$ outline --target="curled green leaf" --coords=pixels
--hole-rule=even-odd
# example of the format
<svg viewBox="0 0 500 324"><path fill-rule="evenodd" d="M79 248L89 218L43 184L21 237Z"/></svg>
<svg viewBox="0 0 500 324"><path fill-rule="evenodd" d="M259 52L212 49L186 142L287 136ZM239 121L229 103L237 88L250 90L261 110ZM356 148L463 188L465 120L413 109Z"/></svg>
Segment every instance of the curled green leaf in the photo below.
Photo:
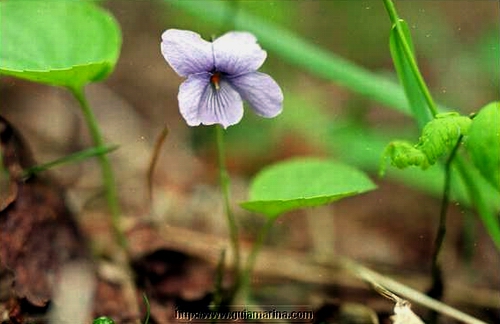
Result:
<svg viewBox="0 0 500 324"><path fill-rule="evenodd" d="M409 166L418 166L424 169L428 168L430 164L426 155L412 144L406 141L394 141L387 145L384 151L383 157L384 157L379 174L383 175L385 171L385 161L388 157L390 160L392 165L400 169L405 168Z"/></svg>
<svg viewBox="0 0 500 324"><path fill-rule="evenodd" d="M426 124L422 131L422 134L418 143L414 145L406 141L392 141L385 149L383 155L383 162L380 169L379 174L383 175L385 171L385 160L389 158L392 165L400 169L410 166L418 166L425 169L434 164L438 158L451 151L461 136L468 134L471 123L471 118L462 116L455 112L436 114L436 118Z"/></svg>
<svg viewBox="0 0 500 324"><path fill-rule="evenodd" d="M438 158L449 152L455 145L461 135L466 135L471 124L471 119L468 117L462 116L455 112L449 112L451 113L438 114L435 119L426 124L416 148L422 151L426 156L430 164L434 164Z"/></svg>

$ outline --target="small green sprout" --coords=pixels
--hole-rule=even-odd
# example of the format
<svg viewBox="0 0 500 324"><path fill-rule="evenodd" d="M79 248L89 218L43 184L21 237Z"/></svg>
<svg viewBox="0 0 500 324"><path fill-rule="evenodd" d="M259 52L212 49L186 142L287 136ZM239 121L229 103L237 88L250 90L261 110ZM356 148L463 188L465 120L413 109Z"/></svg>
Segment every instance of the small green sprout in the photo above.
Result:
<svg viewBox="0 0 500 324"><path fill-rule="evenodd" d="M104 316L94 319L93 324L115 324L115 323L111 318Z"/></svg>
<svg viewBox="0 0 500 324"><path fill-rule="evenodd" d="M114 320L106 316L102 316L93 320L93 324L115 324ZM150 311L150 306L149 301L146 295L144 293L143 297L146 307L146 317L144 323L144 324L148 324L149 323Z"/></svg>

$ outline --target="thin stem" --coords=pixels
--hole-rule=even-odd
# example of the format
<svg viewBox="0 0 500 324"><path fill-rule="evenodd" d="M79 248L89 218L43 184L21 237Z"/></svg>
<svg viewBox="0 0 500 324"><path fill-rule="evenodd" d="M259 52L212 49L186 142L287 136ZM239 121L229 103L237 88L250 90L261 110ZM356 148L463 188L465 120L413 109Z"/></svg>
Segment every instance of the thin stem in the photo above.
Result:
<svg viewBox="0 0 500 324"><path fill-rule="evenodd" d="M216 125L216 140L218 152L218 162L220 183L222 195L223 195L225 212L228 225L230 238L234 260L235 284L234 282L232 295L239 289L240 281L240 257L239 236L238 229L234 215L232 212L230 204L230 181L225 162L224 130L221 125Z"/></svg>
<svg viewBox="0 0 500 324"><path fill-rule="evenodd" d="M111 215L111 223L115 238L120 248L114 254L115 261L127 274L127 278L123 281L122 286L124 297L128 306L128 310L133 314L139 314L139 307L136 300L137 290L134 281L127 251L127 242L126 237L122 231L120 225L120 219L121 213L115 183L114 173L107 155L104 154L97 156L101 167L106 198ZM104 139L98 125L97 120L85 96L82 88L70 88L70 90L79 103L93 141L96 147L104 147Z"/></svg>
<svg viewBox="0 0 500 324"><path fill-rule="evenodd" d="M226 251L224 248L221 252L218 262L215 274L215 280L213 297L212 302L214 306L214 311L221 311L224 305L225 299L224 301L223 280L225 269L225 259ZM213 321L214 324L216 322L215 317Z"/></svg>
<svg viewBox="0 0 500 324"><path fill-rule="evenodd" d="M143 299L146 306L146 316L144 322L144 324L149 324L150 312L150 304L148 299L145 293L143 293Z"/></svg>
<svg viewBox="0 0 500 324"><path fill-rule="evenodd" d="M274 224L277 217L269 217L264 225L260 231L252 247L252 249L248 257L245 268L245 273L250 274L253 270L255 264L257 255L259 253L264 241Z"/></svg>
<svg viewBox="0 0 500 324"><path fill-rule="evenodd" d="M148 195L151 206L153 203L153 189L154 171L160 156L161 149L164 143L167 138L169 131L166 125L156 139L153 151L153 155L151 157L147 172Z"/></svg>
<svg viewBox="0 0 500 324"><path fill-rule="evenodd" d="M257 256L260 251L264 241L274 224L277 217L269 217L266 222L260 231L253 245L245 265L244 271L242 273L242 296L246 298L250 287L250 278L254 267L256 262Z"/></svg>
<svg viewBox="0 0 500 324"><path fill-rule="evenodd" d="M446 233L446 221L450 198L451 178L451 166L454 159L460 146L463 136L460 136L452 150L444 166L445 170L445 175L443 193L441 203L439 223L434 245L434 251L433 251L431 268L432 284L430 289L428 295L438 300L442 299L443 291L442 273L439 260L439 256L442 248ZM429 323L437 323L437 312L432 312L430 316Z"/></svg>
<svg viewBox="0 0 500 324"><path fill-rule="evenodd" d="M428 88L419 69L415 58L411 50L407 39L406 39L400 24L400 20L393 2L390 0L383 0L383 1L392 23L396 29L402 45L404 53L410 65L410 67L417 81L419 87L424 97L428 107L433 117L435 117L438 113L436 106Z"/></svg>
<svg viewBox="0 0 500 324"><path fill-rule="evenodd" d="M97 157L101 166L106 199L111 213L111 220L114 234L120 246L126 250L127 244L126 238L120 227L120 219L121 213L115 183L115 179L111 164L106 154L102 154ZM105 145L103 136L99 128L97 120L84 94L83 88L71 88L70 90L79 103L93 141L96 147L104 147Z"/></svg>

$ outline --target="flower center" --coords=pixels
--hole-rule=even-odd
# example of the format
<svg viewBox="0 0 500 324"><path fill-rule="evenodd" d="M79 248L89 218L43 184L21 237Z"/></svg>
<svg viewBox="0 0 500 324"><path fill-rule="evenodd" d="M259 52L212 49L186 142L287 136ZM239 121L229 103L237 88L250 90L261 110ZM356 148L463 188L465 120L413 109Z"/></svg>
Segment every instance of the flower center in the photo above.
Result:
<svg viewBox="0 0 500 324"><path fill-rule="evenodd" d="M217 71L213 72L213 73L210 78L210 82L216 90L219 90L220 88L220 83L219 85L221 78L221 73Z"/></svg>

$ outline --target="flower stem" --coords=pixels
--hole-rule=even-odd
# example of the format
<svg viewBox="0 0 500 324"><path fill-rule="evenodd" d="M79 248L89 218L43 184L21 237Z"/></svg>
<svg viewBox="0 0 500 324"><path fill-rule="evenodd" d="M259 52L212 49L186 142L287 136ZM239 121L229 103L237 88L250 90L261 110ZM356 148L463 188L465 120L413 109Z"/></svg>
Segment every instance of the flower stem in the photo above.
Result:
<svg viewBox="0 0 500 324"><path fill-rule="evenodd" d="M239 289L240 281L240 257L239 236L238 229L235 218L230 205L230 193L229 189L230 185L230 179L227 170L225 160L224 130L221 125L216 125L216 139L218 154L219 182L220 181L221 190L224 201L224 207L229 230L231 244L234 260L234 270L236 279L233 286L233 295Z"/></svg>
<svg viewBox="0 0 500 324"><path fill-rule="evenodd" d="M111 224L117 241L122 248L126 251L127 243L126 238L120 227L120 219L121 213L115 184L115 180L111 164L106 154L97 155L101 166L106 199L111 215ZM79 103L93 141L96 147L104 147L105 145L103 137L96 118L84 94L83 88L71 88L70 90Z"/></svg>
<svg viewBox="0 0 500 324"><path fill-rule="evenodd" d="M394 3L390 0L383 0L383 1L392 23L395 27L403 47L403 50L412 72L422 93L424 97L428 107L433 117L435 117L438 113L437 107L424 80L422 75L419 69L415 58L410 48L408 41L405 36L403 32L402 28L400 24L400 19L397 13Z"/></svg>
<svg viewBox="0 0 500 324"><path fill-rule="evenodd" d="M264 241L268 234L270 230L273 226L277 217L269 217L266 222L260 231L258 236L255 241L253 245L247 260L246 261L245 267L242 273L242 289L241 295L244 299L248 296L248 292L250 287L250 277L253 271L256 262L257 256L260 251Z"/></svg>
<svg viewBox="0 0 500 324"><path fill-rule="evenodd" d="M447 229L446 228L446 221L450 198L451 178L451 167L458 150L462 141L463 136L460 135L444 166L445 170L445 176L443 192L441 203L439 223L434 245L431 268L432 284L428 292L429 296L437 300L441 300L443 294L444 286L442 278L442 271L439 260L439 256L443 245ZM433 311L428 319L429 323L436 323L438 319L438 312Z"/></svg>

